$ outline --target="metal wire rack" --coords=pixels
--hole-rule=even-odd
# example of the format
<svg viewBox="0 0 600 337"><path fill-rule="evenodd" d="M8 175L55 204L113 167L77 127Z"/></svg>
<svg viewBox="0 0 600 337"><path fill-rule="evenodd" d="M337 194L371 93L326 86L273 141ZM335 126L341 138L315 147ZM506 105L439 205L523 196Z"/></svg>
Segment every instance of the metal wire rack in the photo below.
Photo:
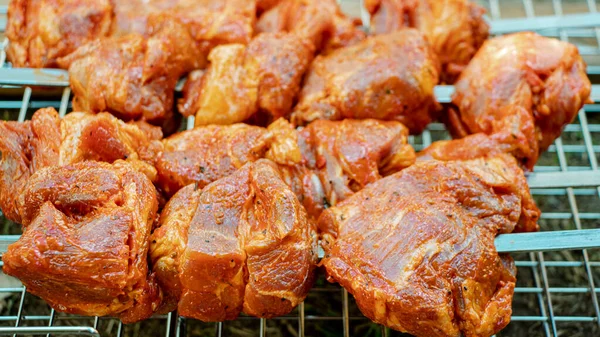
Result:
<svg viewBox="0 0 600 337"><path fill-rule="evenodd" d="M124 325L114 318L84 317L59 313L52 310L42 301L27 293L22 285L16 280L0 273L0 334L28 335L115 336L369 336L398 336L402 334L378 326L363 317L349 294L337 285L328 284L321 276L305 302L287 316L268 320L243 316L235 321L220 323L204 323L179 317L176 313L158 316L137 324ZM513 316L510 324L498 336L600 336L600 310L598 294L600 289L600 248L580 251L518 254L514 255L518 269L518 280L513 303ZM494 32L499 33L536 28L543 35L551 36L577 44L588 65L588 72L595 83L600 83L600 15L596 15L598 4L593 0L479 0L487 8ZM600 154L600 99L596 98L597 104L586 105L575 122L567 126L563 134L540 159L535 172L597 171ZM579 187L574 184L569 187L533 189L532 193L543 213L539 222L542 230L600 228L600 188ZM0 114L3 120L27 120L38 107L54 106L62 116L70 110L70 91L69 87L37 88L29 86L4 86L0 77ZM432 124L421 136L411 137L411 142L418 151L436 140L449 138L442 124ZM0 214L1 235L0 240L0 253L6 249L5 245L18 235L18 226L4 219ZM0 54L0 68L9 68L3 48L7 42L3 35L6 18L5 0L0 0ZM359 0L341 0L343 10L368 21L368 14L363 11ZM193 127L193 121L187 120L187 128ZM562 180L556 186L565 186Z"/></svg>

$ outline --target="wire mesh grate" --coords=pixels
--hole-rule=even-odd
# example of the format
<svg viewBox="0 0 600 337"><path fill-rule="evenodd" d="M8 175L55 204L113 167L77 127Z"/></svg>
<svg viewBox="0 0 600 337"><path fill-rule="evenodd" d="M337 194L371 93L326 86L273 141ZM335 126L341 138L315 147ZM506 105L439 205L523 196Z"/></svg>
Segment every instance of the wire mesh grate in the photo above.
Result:
<svg viewBox="0 0 600 337"><path fill-rule="evenodd" d="M337 285L329 284L321 275L304 303L286 316L267 320L244 316L236 320L222 323L205 323L180 317L176 313L155 316L146 321L130 325L122 325L117 319L102 317L85 317L60 313L51 309L41 300L27 293L17 280L0 273L0 334L38 335L111 336L401 336L397 332L378 326L362 316L351 296ZM514 296L512 322L497 336L583 336L600 335L600 248L580 251L514 254L518 271L517 287ZM510 26L525 27L540 23L541 27L550 18L562 26L540 30L541 34L558 38L578 45L588 65L588 72L594 83L600 83L600 25L570 19L569 15L597 13L597 3L593 0L480 0L492 21L499 23L510 18ZM548 151L541 156L535 172L557 172L597 170L600 156L600 103L586 105L574 122L566 127L563 134ZM560 188L532 189L532 193L543 214L539 222L541 230L555 230L600 228L600 187L594 188L569 187ZM27 120L39 107L54 106L62 116L70 110L70 88L40 89L0 86L0 115L3 120ZM411 142L418 151L434 141L449 138L442 124L432 124L422 135L411 137ZM7 42L2 33L6 20L5 0L0 0L0 67L9 67L3 49ZM368 14L361 8L359 0L341 0L341 5L345 11L368 22ZM1 235L19 235L19 227L0 216ZM191 129L194 121L188 120L186 126ZM0 247L5 238L11 237L0 237Z"/></svg>

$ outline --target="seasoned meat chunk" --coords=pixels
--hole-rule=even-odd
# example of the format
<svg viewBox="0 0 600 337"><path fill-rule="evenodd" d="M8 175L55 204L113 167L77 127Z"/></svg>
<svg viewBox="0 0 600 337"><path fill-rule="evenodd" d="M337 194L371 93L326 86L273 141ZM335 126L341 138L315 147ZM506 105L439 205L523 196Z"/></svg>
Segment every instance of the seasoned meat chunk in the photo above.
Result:
<svg viewBox="0 0 600 337"><path fill-rule="evenodd" d="M16 203L31 175L42 168L47 167L68 165L88 160L102 161L111 163L122 158L152 180L156 179L156 170L152 164L154 154L151 144L157 142L163 136L159 128L150 126L142 122L134 124L126 123L107 113L92 114L73 112L60 119L57 112L52 108L44 108L34 113L32 120L23 122L0 122L0 152L2 156L0 163L0 207L7 218L24 224L18 210Z"/></svg>
<svg viewBox="0 0 600 337"><path fill-rule="evenodd" d="M121 161L111 164L88 161L67 166L43 168L32 175L24 189L20 205L26 227L20 239L8 247L8 251L2 256L4 272L20 279L31 293L40 297L58 311L91 316L116 315L124 322L133 322L150 317L161 301L159 289L148 271L147 255L150 234L157 210L157 198L155 189L146 176L133 170L129 165Z"/></svg>
<svg viewBox="0 0 600 337"><path fill-rule="evenodd" d="M398 122L392 121L386 122L369 119L363 120L353 120L348 119L341 121L328 121L322 120L313 122L295 134L283 123L274 123L269 128L274 134L275 141L266 157L280 164L285 181L291 186L305 206L309 214L316 219L323 210L343 200L384 176L397 172L413 164L415 160L415 151L408 143L408 129Z"/></svg>
<svg viewBox="0 0 600 337"><path fill-rule="evenodd" d="M68 67L68 64L57 62L59 58L67 56L83 45L100 39L127 35L133 33L149 37L157 32L157 27L167 22L178 22L185 27L204 54L199 60L205 59L211 48L219 44L234 43L248 43L253 34L253 28L255 21L256 2L252 0L223 0L219 1L205 0L35 0L14 0L9 3L6 34L10 42L7 51L8 58L15 67Z"/></svg>
<svg viewBox="0 0 600 337"><path fill-rule="evenodd" d="M212 182L223 177L230 175L245 164L262 158L269 145L270 136L265 128L240 124L226 126L212 125L181 132L163 140L161 148L156 157L155 165L158 172L158 185L167 195L172 196L180 189L190 184L196 183L200 189Z"/></svg>
<svg viewBox="0 0 600 337"><path fill-rule="evenodd" d="M161 220L160 226L153 234L150 256L153 262L153 269L168 296L163 307L165 311L172 310L177 302L179 314L205 321L219 321L236 318L241 312L258 317L271 317L286 314L305 298L313 282L317 256L316 229L294 194L282 180L276 166L270 161L262 159L256 162L247 164L233 174L207 185L201 192L191 185L179 191L168 204Z"/></svg>
<svg viewBox="0 0 600 337"><path fill-rule="evenodd" d="M456 91L452 100L457 109L451 109L446 117L448 126L453 136L461 138L471 134L480 133L491 135L501 133L500 137L507 137L510 133L520 147L529 147L528 151L516 155L527 168L531 169L535 163L540 152L545 151L561 133L565 125L571 122L589 98L591 85L586 73L586 66L575 46L569 43L531 33L524 32L493 38L486 42L460 76L455 86ZM527 145L522 145L526 138Z"/></svg>
<svg viewBox="0 0 600 337"><path fill-rule="evenodd" d="M256 26L257 32L290 32L297 36L307 39L312 42L316 49L322 53L327 53L335 49L351 45L364 40L366 35L360 28L357 20L344 16L336 0L282 0L261 15Z"/></svg>
<svg viewBox="0 0 600 337"><path fill-rule="evenodd" d="M113 21L112 35L125 35L131 33L147 34L151 33L152 25L157 22L174 19L187 27L195 40L206 45L214 45L224 43L248 43L252 35L255 18L255 0L223 0L219 1L203 0L113 0L115 17Z"/></svg>
<svg viewBox="0 0 600 337"><path fill-rule="evenodd" d="M177 125L173 118L174 90L179 77L185 73L201 65L202 60L200 51L185 27L174 21L167 21L150 39L138 34L133 34L96 41L81 47L68 56L59 60L61 66L69 69L70 82L74 95L73 104L75 110L93 112L109 112L125 120L143 120L155 125L163 126L167 131L174 131Z"/></svg>
<svg viewBox="0 0 600 337"><path fill-rule="evenodd" d="M231 44L216 47L209 55L210 64L204 75L191 77L184 89L184 98L179 105L179 110L185 115L195 115L195 125L230 124L245 121L258 114L268 121L271 121L289 114L299 92L303 76L313 58L314 48L310 42L288 33L267 33L256 36L247 46L239 44Z"/></svg>
<svg viewBox="0 0 600 337"><path fill-rule="evenodd" d="M531 170L537 161L539 154L538 143L531 140L536 138L536 128L529 112L521 106L515 105L504 109L502 114L497 115L498 120L493 123L493 133L489 134L481 132L466 136L459 139L436 141L418 154L419 160L435 159L440 160L465 160L491 156L501 153L507 153L516 157L523 168Z"/></svg>
<svg viewBox="0 0 600 337"><path fill-rule="evenodd" d="M347 118L365 119L370 118L399 121L410 129L411 133L420 133L432 119L433 113L438 109L433 92L438 80L439 67L437 59L423 36L416 30L408 29L389 34L370 37L362 42L348 47L338 49L326 56L316 57L309 70L296 107L291 120L300 126L317 119L341 120Z"/></svg>
<svg viewBox="0 0 600 337"><path fill-rule="evenodd" d="M516 269L511 257L496 253L493 240L497 234L511 232L516 228L520 230L535 230L539 211L532 201L522 172L514 159L505 154L498 157L468 161L428 161L418 163L402 171L371 184L336 206L328 209L321 215L319 222L325 254L322 261L330 280L339 283L353 294L361 311L372 320L391 328L418 336L491 336L508 324L512 312L511 303L514 290Z"/></svg>
<svg viewBox="0 0 600 337"><path fill-rule="evenodd" d="M468 0L367 0L365 6L371 14L371 30L377 34L393 32L408 27L415 28L422 32L431 44L441 63L442 68L441 81L447 83L453 83L461 72L483 43L488 38L489 27L483 17L485 10L480 6Z"/></svg>
<svg viewBox="0 0 600 337"><path fill-rule="evenodd" d="M41 168L58 164L60 143L60 120L57 112L52 107L40 110L34 114L31 120L22 123L9 121L0 121L0 207L6 218L21 223L21 218L16 203L18 195L22 192L27 181L32 174Z"/></svg>
<svg viewBox="0 0 600 337"><path fill-rule="evenodd" d="M8 9L6 35L10 42L6 51L8 59L14 67L30 67L35 68L58 67L57 60L71 53L84 44L109 35L111 27L113 6L110 0L10 0Z"/></svg>

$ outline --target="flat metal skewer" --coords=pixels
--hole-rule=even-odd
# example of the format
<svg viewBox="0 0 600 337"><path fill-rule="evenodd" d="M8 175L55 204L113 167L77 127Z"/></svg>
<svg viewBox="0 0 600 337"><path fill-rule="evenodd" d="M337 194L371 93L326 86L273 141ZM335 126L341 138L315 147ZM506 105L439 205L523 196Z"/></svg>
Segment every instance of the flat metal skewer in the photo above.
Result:
<svg viewBox="0 0 600 337"><path fill-rule="evenodd" d="M529 252L563 250L570 250L590 248L600 248L600 229L591 229L587 230L572 230L531 233L515 233L499 235L495 241L497 251L506 253L513 252ZM595 187L600 186L600 171L580 171L578 172L559 172L529 173L527 176L528 183L530 188L553 188L576 187ZM19 239L19 235L0 235L0 254L6 252L8 246ZM319 247L319 258L324 257L324 252Z"/></svg>
<svg viewBox="0 0 600 337"><path fill-rule="evenodd" d="M600 16L596 13L578 13L580 14L556 15L531 17L515 18L509 18L490 21L490 33L494 35L512 33L523 31L542 31L547 29L568 28L583 28L596 27L600 26Z"/></svg>
<svg viewBox="0 0 600 337"><path fill-rule="evenodd" d="M69 76L67 71L60 69L53 69L45 68L41 69L27 68L0 68L0 85L25 86L39 86L62 87L69 86Z"/></svg>
<svg viewBox="0 0 600 337"><path fill-rule="evenodd" d="M60 87L65 87L69 86L69 77L67 71L60 69L50 69L46 68L42 69L24 68L0 68L0 86L37 86ZM434 90L434 94L438 102L443 103L450 103L452 94L454 93L454 86L448 85L437 85ZM596 102L600 102L600 85L592 85L592 89L590 98ZM181 91L187 78L181 78L174 90Z"/></svg>
<svg viewBox="0 0 600 337"><path fill-rule="evenodd" d="M495 242L496 250L501 253L531 252L567 250L577 250L591 248L600 248L600 229L584 229L580 230L573 230L553 231L529 233L519 233L503 234L496 237Z"/></svg>
<svg viewBox="0 0 600 337"><path fill-rule="evenodd" d="M583 230L574 230L554 231L527 233L518 233L502 234L497 236L494 241L497 252L502 253L535 252L561 251L568 250L577 250L593 248L600 248L600 229L585 229ZM320 245L318 248L318 256L321 260L325 254Z"/></svg>

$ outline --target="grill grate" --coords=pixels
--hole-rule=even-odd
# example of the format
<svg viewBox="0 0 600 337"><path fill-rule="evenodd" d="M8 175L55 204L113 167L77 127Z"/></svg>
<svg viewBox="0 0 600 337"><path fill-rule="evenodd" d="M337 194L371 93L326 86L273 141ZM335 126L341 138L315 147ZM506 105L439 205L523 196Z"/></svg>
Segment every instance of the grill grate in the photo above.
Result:
<svg viewBox="0 0 600 337"><path fill-rule="evenodd" d="M18 281L0 274L0 334L38 335L105 336L343 336L397 336L401 334L376 325L361 315L350 295L338 286L327 283L322 275L305 302L287 316L268 320L243 316L235 321L220 323L204 323L179 317L175 314L156 316L139 324L125 325L112 318L93 318L57 313L37 298L27 293ZM513 316L510 324L498 336L587 336L600 334L600 311L598 295L600 291L600 248L581 251L514 254L518 270L518 280L513 303ZM581 21L597 11L596 2L592 0L479 0L487 9L491 19L500 23L493 26L496 31L530 27L555 27L543 29L540 33L576 43L588 64L588 72L595 83L600 83L600 23L597 16L593 22ZM567 126L563 134L548 151L541 156L535 171L546 172L597 171L600 154L600 103L585 106L573 123ZM573 186L566 188L532 189L532 193L543 213L539 222L542 230L600 228L600 187L594 188ZM57 88L53 90L0 86L0 114L3 120L27 120L37 108L52 106L58 109L61 116L70 111L70 88ZM421 136L410 137L411 143L419 150L437 140L449 138L442 124L432 124ZM18 227L0 216L1 233L0 240L0 252L18 233ZM359 0L342 0L341 4L344 10L368 22L368 15L361 9ZM1 32L5 24L6 7L1 6L5 0L0 0L0 40L3 47L7 43ZM0 68L9 66L5 61L5 53L0 50ZM193 120L187 120L187 128L193 127ZM568 14L589 15L577 17L563 16ZM564 186L566 182L560 181L556 186Z"/></svg>

